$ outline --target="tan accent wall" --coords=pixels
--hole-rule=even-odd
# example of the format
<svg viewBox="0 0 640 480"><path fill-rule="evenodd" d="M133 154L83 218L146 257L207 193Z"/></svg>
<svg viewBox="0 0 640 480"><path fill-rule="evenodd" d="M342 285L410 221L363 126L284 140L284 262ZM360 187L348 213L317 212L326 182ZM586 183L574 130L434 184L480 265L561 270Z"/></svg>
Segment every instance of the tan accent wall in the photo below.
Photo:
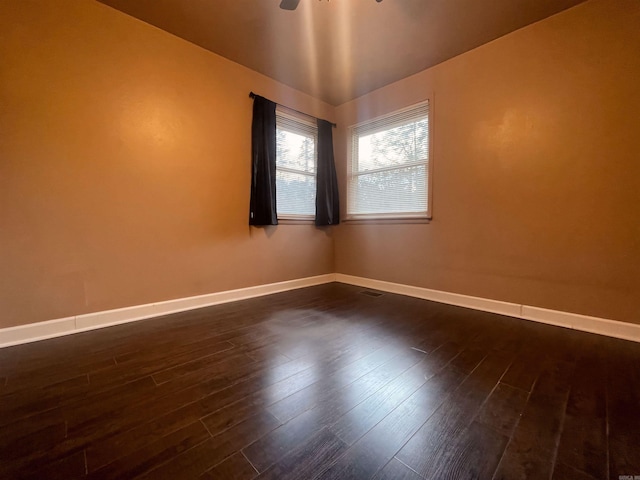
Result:
<svg viewBox="0 0 640 480"><path fill-rule="evenodd" d="M250 230L248 226L251 102L248 96L250 89L287 105L330 119L335 111L330 106L99 3L86 0L2 1L0 22L0 328L91 312L329 273L334 270L332 234L309 225Z"/></svg>
<svg viewBox="0 0 640 480"><path fill-rule="evenodd" d="M336 272L631 322L640 323L640 4L634 0L600 0L587 2L337 108L337 122L342 127L336 140L342 189L345 193L346 131L344 127L407 106L434 94L433 179L433 222L419 225L341 225L336 232Z"/></svg>
<svg viewBox="0 0 640 480"><path fill-rule="evenodd" d="M635 0L593 0L346 104L337 109L96 2L81 0L3 2L0 28L0 328L73 315L316 275L332 271L519 303L640 323L640 136L637 124L640 107L640 4ZM324 231L308 225L249 230L248 221L251 103L248 90L339 123L335 147L342 190L345 186L347 126L435 96L433 222L425 225L345 225Z"/></svg>

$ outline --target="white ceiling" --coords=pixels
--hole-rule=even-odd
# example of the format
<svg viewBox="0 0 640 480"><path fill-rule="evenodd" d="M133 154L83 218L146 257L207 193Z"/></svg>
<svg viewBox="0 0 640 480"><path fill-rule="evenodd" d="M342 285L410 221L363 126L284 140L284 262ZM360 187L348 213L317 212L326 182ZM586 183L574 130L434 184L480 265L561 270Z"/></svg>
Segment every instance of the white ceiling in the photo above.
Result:
<svg viewBox="0 0 640 480"><path fill-rule="evenodd" d="M371 0L302 0L296 11L286 11L279 8L279 0L99 0L110 6L331 104L338 105L383 86L418 72L506 34L580 3L585 0L385 0L381 3Z"/></svg>

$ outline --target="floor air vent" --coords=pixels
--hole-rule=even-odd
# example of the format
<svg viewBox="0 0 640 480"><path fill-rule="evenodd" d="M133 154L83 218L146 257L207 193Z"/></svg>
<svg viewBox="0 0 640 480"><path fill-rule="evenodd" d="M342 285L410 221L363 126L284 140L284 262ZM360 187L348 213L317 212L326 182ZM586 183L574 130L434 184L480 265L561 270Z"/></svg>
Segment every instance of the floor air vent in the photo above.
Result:
<svg viewBox="0 0 640 480"><path fill-rule="evenodd" d="M360 292L361 294L366 295L372 297L379 297L383 295L382 293L377 292L373 291L369 291L365 290Z"/></svg>

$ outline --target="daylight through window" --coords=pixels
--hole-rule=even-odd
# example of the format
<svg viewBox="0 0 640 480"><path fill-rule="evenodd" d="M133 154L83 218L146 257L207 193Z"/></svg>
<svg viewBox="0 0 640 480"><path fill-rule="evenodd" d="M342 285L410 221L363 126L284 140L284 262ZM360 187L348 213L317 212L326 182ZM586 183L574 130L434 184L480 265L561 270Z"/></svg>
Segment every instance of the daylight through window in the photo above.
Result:
<svg viewBox="0 0 640 480"><path fill-rule="evenodd" d="M278 218L313 218L315 214L316 180L317 145L317 125L300 119L277 109L276 114L276 194Z"/></svg>
<svg viewBox="0 0 640 480"><path fill-rule="evenodd" d="M393 218L430 217L429 192L429 105L427 101L380 118L357 125L352 128L352 147L349 177L348 200L348 217L353 218Z"/></svg>

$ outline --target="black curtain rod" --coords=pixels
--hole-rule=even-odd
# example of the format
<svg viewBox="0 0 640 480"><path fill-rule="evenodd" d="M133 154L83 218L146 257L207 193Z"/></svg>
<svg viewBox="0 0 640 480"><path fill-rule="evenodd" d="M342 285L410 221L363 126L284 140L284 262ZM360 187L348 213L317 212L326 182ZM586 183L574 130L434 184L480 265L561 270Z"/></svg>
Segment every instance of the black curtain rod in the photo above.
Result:
<svg viewBox="0 0 640 480"><path fill-rule="evenodd" d="M287 109L308 117L316 119L318 118L308 114L281 104L277 104ZM253 99L256 95L252 90L249 94L249 97ZM338 126L334 122L330 122L329 122L334 128Z"/></svg>

